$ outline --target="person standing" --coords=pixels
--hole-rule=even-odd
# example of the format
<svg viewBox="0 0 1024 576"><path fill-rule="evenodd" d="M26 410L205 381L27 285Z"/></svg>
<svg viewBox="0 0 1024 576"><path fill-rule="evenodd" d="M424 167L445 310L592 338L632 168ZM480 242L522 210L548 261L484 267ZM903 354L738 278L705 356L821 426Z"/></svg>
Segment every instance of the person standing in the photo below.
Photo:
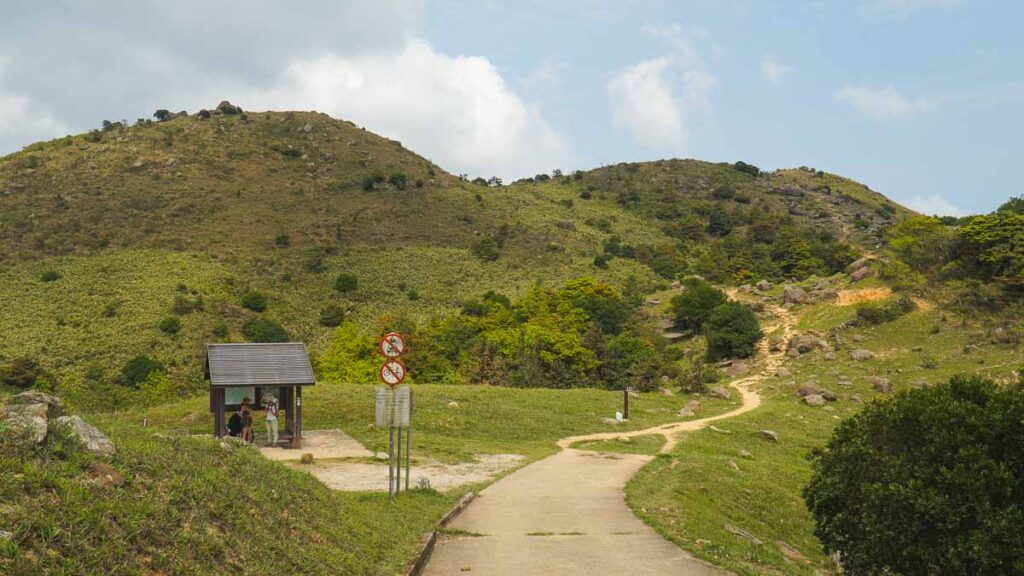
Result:
<svg viewBox="0 0 1024 576"><path fill-rule="evenodd" d="M252 426L253 420L252 416L251 401L249 397L244 397L241 406L240 411L242 423L241 436L243 442L250 445L253 441L253 435Z"/></svg>
<svg viewBox="0 0 1024 576"><path fill-rule="evenodd" d="M272 395L266 395L265 400L266 408L265 421L267 432L267 441L269 446L277 446L278 442L278 417L279 409L277 399Z"/></svg>

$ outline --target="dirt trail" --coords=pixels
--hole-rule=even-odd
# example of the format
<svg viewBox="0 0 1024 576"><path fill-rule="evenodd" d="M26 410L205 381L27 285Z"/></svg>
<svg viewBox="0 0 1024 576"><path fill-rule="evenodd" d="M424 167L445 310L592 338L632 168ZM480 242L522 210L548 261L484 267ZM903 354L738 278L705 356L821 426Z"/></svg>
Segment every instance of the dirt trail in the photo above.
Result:
<svg viewBox="0 0 1024 576"><path fill-rule="evenodd" d="M892 295L892 290L888 287L878 287L874 288L869 288L842 290L837 293L836 306L847 306L885 299Z"/></svg>
<svg viewBox="0 0 1024 576"><path fill-rule="evenodd" d="M784 351L771 352L769 338L763 338L758 345L758 356L762 366L757 374L738 379L729 384L741 394L741 406L729 412L705 418L662 425L650 428L626 432L612 432L575 436L561 439L557 444L564 449L579 441L596 440L606 440L651 435L662 435L667 439L660 452L670 452L678 442L681 433L700 429L713 422L734 417L755 409L761 404L761 398L757 392L751 389L752 385L763 380L776 372L784 360ZM769 310L779 321L778 325L766 327L763 331L770 333L780 329L783 341L787 341L791 338L795 321L789 311L779 306L772 305Z"/></svg>
<svg viewBox="0 0 1024 576"><path fill-rule="evenodd" d="M482 491L477 499L449 527L468 534L440 539L425 573L429 575L473 574L530 576L552 574L590 576L606 574L713 576L729 574L689 555L639 520L624 502L624 486L652 456L604 454L568 448L573 442L660 434L668 440L661 451L671 450L683 432L696 430L713 422L734 417L759 407L761 398L751 386L774 373L784 360L783 352L771 352L767 337L759 343L759 373L730 382L741 395L741 406L727 413L697 420L673 423L638 431L601 433L560 439L561 452L518 470ZM788 310L772 305L770 311L780 323L764 330L769 333L780 330L786 340L791 336L794 320Z"/></svg>

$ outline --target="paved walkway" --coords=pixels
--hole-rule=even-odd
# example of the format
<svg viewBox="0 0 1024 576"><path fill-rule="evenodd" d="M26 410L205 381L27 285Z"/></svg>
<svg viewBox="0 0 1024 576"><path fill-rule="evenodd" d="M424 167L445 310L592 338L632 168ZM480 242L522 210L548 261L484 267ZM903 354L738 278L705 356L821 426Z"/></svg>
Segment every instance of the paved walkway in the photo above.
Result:
<svg viewBox="0 0 1024 576"><path fill-rule="evenodd" d="M596 434L566 438L558 442L563 451L518 470L482 491L478 497L448 528L472 533L443 539L438 544L424 574L435 576L475 574L528 576L535 575L696 576L729 574L689 555L636 518L624 501L624 486L652 456L609 454L571 449L567 446L581 440L660 434L668 439L663 451L671 450L680 434L757 408L761 398L748 387L776 370L783 358L780 352L770 353L765 338L760 347L763 363L758 374L730 383L743 397L738 409L714 417L665 425L639 431ZM793 322L787 311L775 307L787 339Z"/></svg>

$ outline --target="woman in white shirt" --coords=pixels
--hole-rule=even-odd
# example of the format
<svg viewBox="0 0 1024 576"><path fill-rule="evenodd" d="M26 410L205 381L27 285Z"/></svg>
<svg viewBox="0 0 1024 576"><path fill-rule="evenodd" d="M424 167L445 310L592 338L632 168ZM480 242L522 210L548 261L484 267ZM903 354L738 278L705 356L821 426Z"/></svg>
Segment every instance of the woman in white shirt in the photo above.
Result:
<svg viewBox="0 0 1024 576"><path fill-rule="evenodd" d="M275 446L278 444L278 415L279 409L277 399L271 395L267 395L264 399L266 406L265 420L267 432L267 437L268 445Z"/></svg>

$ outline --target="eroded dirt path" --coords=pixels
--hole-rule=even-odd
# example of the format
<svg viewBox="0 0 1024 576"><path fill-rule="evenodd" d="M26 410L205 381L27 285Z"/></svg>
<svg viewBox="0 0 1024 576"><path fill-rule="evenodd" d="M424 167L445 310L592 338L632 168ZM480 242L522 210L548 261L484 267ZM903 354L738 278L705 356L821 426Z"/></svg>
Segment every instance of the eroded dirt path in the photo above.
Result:
<svg viewBox="0 0 1024 576"><path fill-rule="evenodd" d="M462 533L439 540L425 575L477 574L496 575L613 575L686 576L723 575L728 573L694 558L641 522L625 504L624 486L652 456L600 453L568 448L577 441L621 438L657 434L668 439L662 451L672 450L682 433L756 409L762 400L752 386L775 372L784 360L784 352L771 352L768 337L759 344L759 369L756 374L733 381L730 385L741 394L741 406L729 412L697 420L674 423L630 432L613 432L570 437L560 440L561 452L518 470L482 491L477 499L449 527ZM789 311L777 306L769 306L769 312L778 319L778 325L764 328L766 333L776 332L788 341L795 321Z"/></svg>

